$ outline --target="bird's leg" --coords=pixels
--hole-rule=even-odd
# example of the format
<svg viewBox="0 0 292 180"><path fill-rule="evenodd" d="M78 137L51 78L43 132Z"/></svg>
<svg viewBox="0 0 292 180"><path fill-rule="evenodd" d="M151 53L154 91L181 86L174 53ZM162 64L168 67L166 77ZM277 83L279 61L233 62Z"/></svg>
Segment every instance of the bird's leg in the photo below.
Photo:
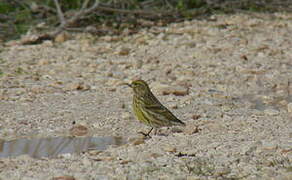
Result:
<svg viewBox="0 0 292 180"><path fill-rule="evenodd" d="M146 137L150 137L151 139L150 133L152 132L153 128L153 126L148 133L140 132L138 133L140 133Z"/></svg>
<svg viewBox="0 0 292 180"><path fill-rule="evenodd" d="M154 130L154 135L157 135L158 133L158 129L156 127Z"/></svg>
<svg viewBox="0 0 292 180"><path fill-rule="evenodd" d="M150 134L154 128L152 127L148 133L147 134L148 137Z"/></svg>

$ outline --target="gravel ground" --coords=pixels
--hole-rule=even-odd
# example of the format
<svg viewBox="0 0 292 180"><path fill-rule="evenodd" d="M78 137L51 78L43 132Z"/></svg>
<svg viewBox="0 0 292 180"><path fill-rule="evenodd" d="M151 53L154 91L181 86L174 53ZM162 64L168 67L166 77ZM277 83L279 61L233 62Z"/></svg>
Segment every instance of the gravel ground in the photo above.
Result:
<svg viewBox="0 0 292 180"><path fill-rule="evenodd" d="M285 180L292 179L292 20L292 14L251 14L217 15L204 20L195 20L142 30L134 35L96 37L86 34L75 34L63 42L55 42L47 41L39 45L13 46L2 48L0 55L0 138L8 140L26 137L31 138L70 136L73 122L89 129L87 136L121 136L129 141L126 145L111 147L104 151L92 151L81 154L66 154L53 158L43 158L35 159L26 155L0 159L0 179L47 179L58 178L83 180L102 179L252 179L281 179ZM136 133L141 130L145 131L149 128L135 120L131 112L132 90L119 84L140 78L146 80L153 91L165 106L170 108L176 116L187 124L186 128L162 128L163 135L155 135L150 139L143 139Z"/></svg>

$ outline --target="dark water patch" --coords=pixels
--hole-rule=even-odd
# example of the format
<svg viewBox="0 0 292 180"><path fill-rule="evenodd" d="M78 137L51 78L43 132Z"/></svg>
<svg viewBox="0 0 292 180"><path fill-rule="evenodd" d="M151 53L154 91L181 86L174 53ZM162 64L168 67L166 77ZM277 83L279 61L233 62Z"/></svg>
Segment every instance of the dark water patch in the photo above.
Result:
<svg viewBox="0 0 292 180"><path fill-rule="evenodd" d="M61 154L81 153L90 150L105 150L111 146L119 146L124 144L127 142L123 138L119 137L49 137L51 138L25 139L19 139L8 141L0 140L0 158L13 157L21 155L28 155L34 158L49 157L56 157Z"/></svg>

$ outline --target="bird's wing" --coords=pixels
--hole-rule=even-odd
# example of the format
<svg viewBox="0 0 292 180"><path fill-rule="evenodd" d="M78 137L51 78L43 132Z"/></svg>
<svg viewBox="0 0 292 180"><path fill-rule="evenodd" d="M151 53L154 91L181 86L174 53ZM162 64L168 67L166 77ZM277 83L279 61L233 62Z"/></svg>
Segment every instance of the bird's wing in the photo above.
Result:
<svg viewBox="0 0 292 180"><path fill-rule="evenodd" d="M184 125L185 124L181 121L169 111L166 107L162 105L158 99L154 96L155 95L149 97L152 97L148 99L152 100L145 104L145 102L142 106L143 109L149 113L149 115L153 117L152 119L156 119L165 123L165 125L178 124Z"/></svg>
<svg viewBox="0 0 292 180"><path fill-rule="evenodd" d="M145 105L143 106L144 110L146 110L154 119L158 119L165 122L172 122L183 123L173 115L167 108L160 104L153 104L151 105Z"/></svg>

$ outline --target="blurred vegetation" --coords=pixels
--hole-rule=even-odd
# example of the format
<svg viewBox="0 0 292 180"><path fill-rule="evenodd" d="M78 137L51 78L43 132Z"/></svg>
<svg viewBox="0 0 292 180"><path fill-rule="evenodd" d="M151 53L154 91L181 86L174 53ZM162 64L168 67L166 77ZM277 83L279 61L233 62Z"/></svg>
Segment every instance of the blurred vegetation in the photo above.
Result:
<svg viewBox="0 0 292 180"><path fill-rule="evenodd" d="M138 23L141 19L153 22L151 25L155 25L156 22L164 22L166 23L207 16L216 13L233 13L245 11L268 12L292 12L292 0L100 0L99 8L91 14L84 17L76 23L71 25L73 27L79 27L95 26L98 28L105 25L117 30L109 32L119 33L123 24L127 23L133 25L132 27L143 27ZM2 41L19 38L23 34L36 29L45 31L55 28L61 23L57 11L54 0L0 0L0 41ZM85 0L59 0L60 5L66 19L80 10ZM94 0L89 0L88 8L94 3ZM137 13L130 13L134 11Z"/></svg>

